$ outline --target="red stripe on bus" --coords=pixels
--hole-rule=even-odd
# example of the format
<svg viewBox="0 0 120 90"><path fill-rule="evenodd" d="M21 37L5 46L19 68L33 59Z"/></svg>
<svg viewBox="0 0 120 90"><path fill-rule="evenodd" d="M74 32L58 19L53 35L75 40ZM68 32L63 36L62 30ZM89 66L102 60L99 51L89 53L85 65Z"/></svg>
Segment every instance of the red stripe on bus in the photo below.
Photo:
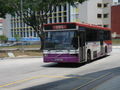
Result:
<svg viewBox="0 0 120 90"><path fill-rule="evenodd" d="M112 41L110 40L106 41L103 41L107 44L112 44Z"/></svg>
<svg viewBox="0 0 120 90"><path fill-rule="evenodd" d="M85 24L77 22L65 22L63 23L56 23L44 24L44 26L50 25L63 24L74 24L78 26L81 26L91 28L101 29L106 30L112 30L109 28L101 27L96 25L90 24Z"/></svg>

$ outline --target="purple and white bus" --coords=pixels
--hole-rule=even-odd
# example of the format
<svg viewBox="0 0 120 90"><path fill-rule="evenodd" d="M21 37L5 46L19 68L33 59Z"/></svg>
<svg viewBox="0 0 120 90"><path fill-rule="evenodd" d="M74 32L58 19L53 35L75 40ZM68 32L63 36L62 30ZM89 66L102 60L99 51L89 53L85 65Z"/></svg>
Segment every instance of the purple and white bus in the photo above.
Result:
<svg viewBox="0 0 120 90"><path fill-rule="evenodd" d="M44 25L45 39L45 46L43 52L44 58L44 62L50 62L67 63L76 63L89 62L92 60L106 55L112 51L111 31L109 28L106 28L93 25L83 24L74 22L72 23L62 23L46 24Z"/></svg>

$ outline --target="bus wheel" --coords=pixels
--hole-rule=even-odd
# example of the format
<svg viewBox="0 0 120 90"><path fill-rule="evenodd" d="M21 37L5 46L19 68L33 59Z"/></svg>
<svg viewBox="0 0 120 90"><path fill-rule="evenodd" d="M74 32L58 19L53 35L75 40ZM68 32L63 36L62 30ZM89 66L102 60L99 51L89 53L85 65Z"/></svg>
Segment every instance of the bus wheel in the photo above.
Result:
<svg viewBox="0 0 120 90"><path fill-rule="evenodd" d="M87 63L90 63L91 61L91 52L89 50L87 53Z"/></svg>

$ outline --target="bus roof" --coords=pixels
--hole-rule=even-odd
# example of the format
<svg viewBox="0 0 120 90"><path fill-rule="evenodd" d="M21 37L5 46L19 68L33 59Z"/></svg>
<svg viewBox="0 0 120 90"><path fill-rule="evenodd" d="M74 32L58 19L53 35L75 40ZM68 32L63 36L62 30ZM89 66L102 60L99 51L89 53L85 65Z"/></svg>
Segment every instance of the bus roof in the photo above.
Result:
<svg viewBox="0 0 120 90"><path fill-rule="evenodd" d="M86 24L78 22L65 22L63 23L56 23L44 24L44 26L51 25L56 25L60 24L58 25L63 24L75 24L76 26L80 26L90 28L100 29L105 30L112 30L109 28L103 27L91 24Z"/></svg>

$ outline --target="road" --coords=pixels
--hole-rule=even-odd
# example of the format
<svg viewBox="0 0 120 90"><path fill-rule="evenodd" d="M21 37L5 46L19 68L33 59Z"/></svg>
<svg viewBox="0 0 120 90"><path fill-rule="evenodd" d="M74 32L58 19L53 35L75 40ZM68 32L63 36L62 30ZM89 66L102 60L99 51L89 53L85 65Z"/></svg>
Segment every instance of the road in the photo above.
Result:
<svg viewBox="0 0 120 90"><path fill-rule="evenodd" d="M43 63L43 62L42 58L32 58L6 59L0 60L0 90L21 90L19 89L26 90L119 90L120 88L119 81L120 83L120 49L113 49L113 51L109 56L99 59L96 60L88 64L65 64L47 63Z"/></svg>

